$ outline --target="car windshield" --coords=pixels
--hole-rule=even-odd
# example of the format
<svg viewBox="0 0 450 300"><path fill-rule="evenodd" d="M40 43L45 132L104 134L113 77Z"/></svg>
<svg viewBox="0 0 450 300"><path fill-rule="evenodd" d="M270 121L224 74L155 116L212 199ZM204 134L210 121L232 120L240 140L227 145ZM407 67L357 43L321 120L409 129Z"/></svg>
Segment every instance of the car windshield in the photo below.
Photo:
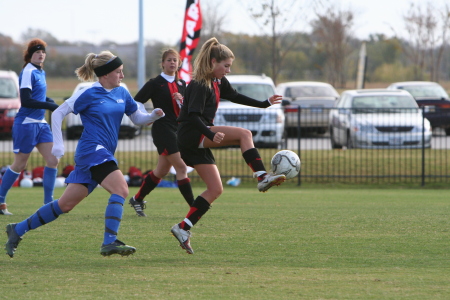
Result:
<svg viewBox="0 0 450 300"><path fill-rule="evenodd" d="M318 86L294 86L296 87L291 87L286 89L285 96L288 97L294 98L305 97L336 97L336 93L330 87Z"/></svg>
<svg viewBox="0 0 450 300"><path fill-rule="evenodd" d="M408 96L387 95L379 96L362 96L356 97L352 99L352 108L354 109L354 113L374 113L385 112L389 113L410 112L414 111L408 109L414 109L415 112L418 107L416 102L412 98Z"/></svg>
<svg viewBox="0 0 450 300"><path fill-rule="evenodd" d="M15 84L13 79L9 78L0 78L0 98L18 98L18 92Z"/></svg>
<svg viewBox="0 0 450 300"><path fill-rule="evenodd" d="M270 97L275 93L272 86L267 84L249 83L231 83L232 87L239 93L257 100L264 101L268 99ZM228 101L225 99L221 99L221 101Z"/></svg>
<svg viewBox="0 0 450 300"><path fill-rule="evenodd" d="M442 87L438 85L424 85L420 86L403 86L399 87L399 89L403 89L409 92L412 96L416 98L419 97L427 97L448 98L448 95Z"/></svg>

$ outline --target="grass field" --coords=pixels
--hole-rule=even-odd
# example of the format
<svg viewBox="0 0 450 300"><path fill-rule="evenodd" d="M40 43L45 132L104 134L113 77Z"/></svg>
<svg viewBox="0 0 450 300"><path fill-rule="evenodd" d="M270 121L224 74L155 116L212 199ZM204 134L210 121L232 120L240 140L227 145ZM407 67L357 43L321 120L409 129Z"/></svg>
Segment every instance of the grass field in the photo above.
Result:
<svg viewBox="0 0 450 300"><path fill-rule="evenodd" d="M12 260L5 254L1 256L0 271L2 278L0 298L5 299L450 299L449 210L448 192L441 190L364 189L297 189L275 188L264 194L258 193L255 188L225 187L225 191L205 217L194 227L191 243L195 251L194 255L187 255L170 234L170 227L184 218L187 208L177 189L158 188L148 197L147 218L138 218L130 206L125 207L119 238L138 249L131 257L103 257L98 253L103 236L104 209L109 195L103 190L98 188L73 211L54 222L26 234ZM41 188L13 188L8 195L9 207L14 216L0 216L2 229L7 223L21 221L35 211L42 202L43 193ZM57 198L62 192L61 188L54 191ZM193 193L198 194L203 189L196 187ZM130 188L130 194L137 193L137 188ZM2 244L7 240L3 233Z"/></svg>

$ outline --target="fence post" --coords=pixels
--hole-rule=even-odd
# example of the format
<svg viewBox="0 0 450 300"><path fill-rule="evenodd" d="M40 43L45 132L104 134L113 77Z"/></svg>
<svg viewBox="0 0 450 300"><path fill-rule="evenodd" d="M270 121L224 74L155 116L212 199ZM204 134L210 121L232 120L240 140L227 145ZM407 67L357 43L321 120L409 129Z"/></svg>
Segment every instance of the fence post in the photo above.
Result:
<svg viewBox="0 0 450 300"><path fill-rule="evenodd" d="M298 119L297 126L297 149L299 158L301 158L301 118L301 108L299 104L298 107L297 112L298 116L297 121ZM301 186L301 169L302 169L301 167L298 175L297 178L297 186Z"/></svg>
<svg viewBox="0 0 450 300"><path fill-rule="evenodd" d="M425 134L424 136L425 130L424 125L425 123L424 108L426 106L422 106L421 111L422 109L422 167L421 184L422 188L425 184L425 143Z"/></svg>

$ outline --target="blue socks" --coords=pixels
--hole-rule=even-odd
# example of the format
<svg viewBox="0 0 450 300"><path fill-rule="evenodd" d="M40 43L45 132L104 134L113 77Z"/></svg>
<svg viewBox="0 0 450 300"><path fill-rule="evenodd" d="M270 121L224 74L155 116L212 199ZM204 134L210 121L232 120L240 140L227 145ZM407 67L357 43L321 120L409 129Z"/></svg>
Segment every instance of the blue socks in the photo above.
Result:
<svg viewBox="0 0 450 300"><path fill-rule="evenodd" d="M44 205L53 201L53 195L57 173L57 169L53 168L45 167L44 170L43 180L44 196ZM16 181L20 174L15 172L8 168L3 177L2 182L0 188L0 203L5 203L7 193L13 185L15 181Z"/></svg>
<svg viewBox="0 0 450 300"><path fill-rule="evenodd" d="M123 212L123 205L126 199L116 194L112 194L109 199L108 205L107 205L105 213L105 228L103 245L111 244L116 240Z"/></svg>
<svg viewBox="0 0 450 300"><path fill-rule="evenodd" d="M20 174L13 171L9 168L8 167L5 173L2 178L2 181L0 187L0 203L5 203L7 194L10 189L19 176Z"/></svg>
<svg viewBox="0 0 450 300"><path fill-rule="evenodd" d="M57 169L55 168L50 168L46 166L44 169L43 178L44 198L44 205L53 201L53 195L57 173Z"/></svg>
<svg viewBox="0 0 450 300"><path fill-rule="evenodd" d="M55 200L41 207L32 215L27 219L17 224L15 228L16 232L19 236L23 236L26 232L30 231L55 220L63 213L58 204L59 200ZM116 194L111 194L105 213L105 228L103 245L111 244L116 240L123 212L123 205L126 199Z"/></svg>
<svg viewBox="0 0 450 300"><path fill-rule="evenodd" d="M41 207L32 215L27 219L17 224L15 228L17 234L20 236L24 235L27 231L35 229L41 226L51 222L57 219L63 213L60 208L58 204L58 200L55 200Z"/></svg>

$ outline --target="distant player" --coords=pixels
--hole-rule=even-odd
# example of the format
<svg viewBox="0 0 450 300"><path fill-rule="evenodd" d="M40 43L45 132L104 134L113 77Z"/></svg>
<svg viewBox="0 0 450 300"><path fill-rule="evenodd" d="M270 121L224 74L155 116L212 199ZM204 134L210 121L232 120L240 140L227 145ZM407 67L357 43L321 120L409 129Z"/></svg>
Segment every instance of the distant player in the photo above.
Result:
<svg viewBox="0 0 450 300"><path fill-rule="evenodd" d="M190 180L187 176L187 167L182 159L177 145L176 132L178 123L177 120L183 101L183 97L186 86L186 82L178 77L178 70L181 65L179 53L172 49L169 49L163 52L161 60L162 73L158 76L149 80L136 95L134 99L138 102L145 103L151 98L154 107L158 107L164 109L165 117L158 120L152 125L152 138L159 154L158 163L155 169L148 174L136 195L129 199L129 203L135 210L137 215L145 217L144 209L145 205L144 197L150 193L156 187L163 177L167 175L172 165L176 172L177 183L180 191L187 203L191 205L194 200Z"/></svg>
<svg viewBox="0 0 450 300"><path fill-rule="evenodd" d="M58 106L54 101L46 96L47 89L45 72L43 66L46 56L46 48L47 44L41 39L33 39L28 43L27 48L24 53L24 59L25 63L19 77L21 107L14 120L12 133L13 141L14 162L6 171L3 176L0 188L0 215L13 215L7 210L6 197L8 192L21 173L26 167L32 150L36 147L39 152L43 157L46 163L44 170L43 180L44 196L44 204L50 203L53 199L53 194L57 173L58 159L51 154L53 143L52 133L49 125L45 119L46 110L54 111Z"/></svg>

